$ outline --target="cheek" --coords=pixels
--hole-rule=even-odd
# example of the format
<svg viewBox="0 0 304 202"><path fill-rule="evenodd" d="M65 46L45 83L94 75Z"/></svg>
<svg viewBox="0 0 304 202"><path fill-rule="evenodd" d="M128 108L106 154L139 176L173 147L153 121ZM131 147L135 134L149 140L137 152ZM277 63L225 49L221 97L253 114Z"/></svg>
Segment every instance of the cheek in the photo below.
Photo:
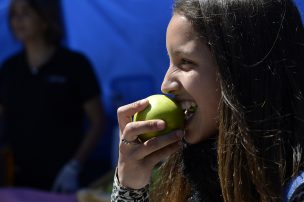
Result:
<svg viewBox="0 0 304 202"><path fill-rule="evenodd" d="M215 74L210 74L195 72L193 72L193 73L185 75L186 80L185 78L184 82L182 82L183 86L188 93L194 100L199 107L205 112L209 114L217 114L218 110L218 107L221 95L220 86L217 78Z"/></svg>
<svg viewBox="0 0 304 202"><path fill-rule="evenodd" d="M192 87L195 89L196 99L198 105L201 111L203 117L204 117L208 119L213 120L218 118L219 105L221 94L219 83L216 79L209 80L207 79L205 80L201 80L197 85Z"/></svg>
<svg viewBox="0 0 304 202"><path fill-rule="evenodd" d="M204 97L201 99L204 99L205 103L206 103L205 106L207 113L214 118L218 116L219 107L220 97L221 95L220 90L217 85L213 85L215 86L210 86L210 88L206 88L206 92L204 93Z"/></svg>
<svg viewBox="0 0 304 202"><path fill-rule="evenodd" d="M197 104L202 103L206 103L215 96L215 87L213 82L210 82L210 81L207 76L200 74L193 74L193 75L188 77L187 82L188 80L188 89L190 93L193 97L196 100Z"/></svg>
<svg viewBox="0 0 304 202"><path fill-rule="evenodd" d="M194 99L196 99L201 96L202 96L203 91L202 90L203 86L204 88L204 82L203 84L202 79L200 75L196 72L188 72L183 76L184 78L183 83L182 81L183 86Z"/></svg>

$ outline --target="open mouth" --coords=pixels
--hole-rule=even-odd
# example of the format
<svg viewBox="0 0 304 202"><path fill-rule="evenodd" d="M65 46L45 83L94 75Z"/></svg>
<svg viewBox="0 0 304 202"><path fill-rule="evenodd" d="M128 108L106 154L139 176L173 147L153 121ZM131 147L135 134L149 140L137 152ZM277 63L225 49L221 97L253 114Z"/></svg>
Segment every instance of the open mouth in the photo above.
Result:
<svg viewBox="0 0 304 202"><path fill-rule="evenodd" d="M184 111L185 116L185 120L186 122L190 120L193 116L195 113L197 109L197 107L196 103L188 101L186 102L181 103L182 110Z"/></svg>

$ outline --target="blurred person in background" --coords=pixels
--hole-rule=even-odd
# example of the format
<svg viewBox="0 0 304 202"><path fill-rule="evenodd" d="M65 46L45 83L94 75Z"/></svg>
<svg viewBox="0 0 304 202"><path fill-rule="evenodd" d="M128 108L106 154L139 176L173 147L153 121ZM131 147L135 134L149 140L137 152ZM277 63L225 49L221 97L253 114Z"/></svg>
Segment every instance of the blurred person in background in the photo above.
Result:
<svg viewBox="0 0 304 202"><path fill-rule="evenodd" d="M70 50L62 46L63 30L60 6L60 2L52 0L12 0L9 13L9 21L12 32L16 39L21 42L23 49L5 61L0 70L0 118L4 121L2 134L13 153L15 163L14 186L23 187L29 187L46 190L51 190L61 192L75 192L79 187L79 175L86 161L100 138L105 122L100 96L100 87L91 65L87 58L82 54ZM84 126L85 117L89 122L88 127Z"/></svg>

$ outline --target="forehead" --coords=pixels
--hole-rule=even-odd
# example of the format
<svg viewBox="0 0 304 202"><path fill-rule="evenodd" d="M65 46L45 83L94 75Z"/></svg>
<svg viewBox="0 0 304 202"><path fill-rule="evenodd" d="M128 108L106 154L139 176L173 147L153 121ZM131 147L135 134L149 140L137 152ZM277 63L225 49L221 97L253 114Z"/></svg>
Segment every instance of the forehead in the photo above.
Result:
<svg viewBox="0 0 304 202"><path fill-rule="evenodd" d="M198 52L202 51L203 45L204 47L205 42L204 38L199 36L188 19L184 16L179 14L174 14L171 19L167 29L167 48L169 52L182 53L190 53L188 54L199 51Z"/></svg>
<svg viewBox="0 0 304 202"><path fill-rule="evenodd" d="M167 35L175 35L179 38L181 38L187 40L197 37L197 33L194 30L191 24L188 19L184 16L179 14L174 14L171 19L167 29Z"/></svg>

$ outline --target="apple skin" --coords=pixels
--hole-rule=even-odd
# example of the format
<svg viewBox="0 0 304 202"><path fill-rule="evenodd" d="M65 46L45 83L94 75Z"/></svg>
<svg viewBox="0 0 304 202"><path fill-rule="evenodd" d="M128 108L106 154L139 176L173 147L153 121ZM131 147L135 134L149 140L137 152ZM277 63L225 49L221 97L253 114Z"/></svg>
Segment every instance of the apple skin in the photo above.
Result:
<svg viewBox="0 0 304 202"><path fill-rule="evenodd" d="M185 116L183 110L177 105L175 101L168 97L168 96L160 94L157 94L147 97L150 105L147 107L142 111L136 113L133 118L133 121L143 121L156 119L160 119L164 121L166 126L162 131L150 132L143 134L139 135L139 139L143 142L144 142L152 138L157 136L166 134L174 130L179 129L183 129L184 127L184 122Z"/></svg>

